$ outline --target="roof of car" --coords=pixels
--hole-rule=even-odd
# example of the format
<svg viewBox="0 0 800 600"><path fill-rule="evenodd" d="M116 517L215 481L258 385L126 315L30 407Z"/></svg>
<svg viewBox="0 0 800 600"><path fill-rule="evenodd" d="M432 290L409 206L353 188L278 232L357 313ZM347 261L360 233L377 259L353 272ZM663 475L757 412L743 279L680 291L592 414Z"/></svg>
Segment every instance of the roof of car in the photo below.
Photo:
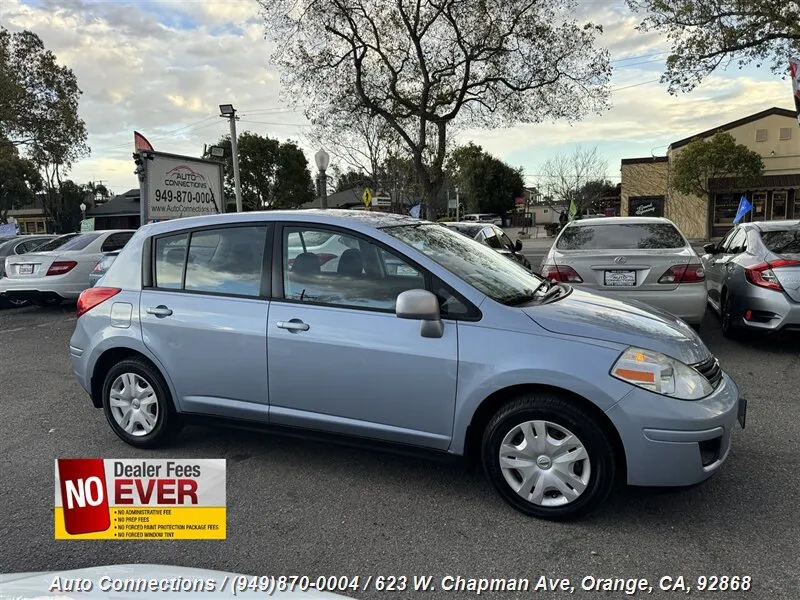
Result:
<svg viewBox="0 0 800 600"><path fill-rule="evenodd" d="M248 222L279 221L299 221L317 224L323 224L345 226L356 224L376 229L394 226L413 225L430 222L403 215L371 211L336 209L301 209L302 210L255 211L188 217L150 224L145 226L154 234L182 229L212 225L221 225Z"/></svg>
<svg viewBox="0 0 800 600"><path fill-rule="evenodd" d="M791 229L796 228L800 229L800 220L782 220L780 221L757 221L743 224L743 225L753 227L763 232L768 231Z"/></svg>
<svg viewBox="0 0 800 600"><path fill-rule="evenodd" d="M627 216L625 217L609 217L587 218L572 221L570 225L584 226L589 225L596 225L600 224L605 225L628 224L663 223L672 223L664 217L645 217Z"/></svg>
<svg viewBox="0 0 800 600"><path fill-rule="evenodd" d="M491 224L486 223L474 222L442 222L439 224L459 230L480 231L484 229Z"/></svg>

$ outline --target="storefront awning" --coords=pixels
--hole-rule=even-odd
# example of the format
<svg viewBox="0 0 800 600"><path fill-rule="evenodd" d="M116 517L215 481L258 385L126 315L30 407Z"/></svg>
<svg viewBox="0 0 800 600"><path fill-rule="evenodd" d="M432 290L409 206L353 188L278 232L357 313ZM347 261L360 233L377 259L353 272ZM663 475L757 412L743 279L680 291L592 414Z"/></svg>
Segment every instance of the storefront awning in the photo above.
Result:
<svg viewBox="0 0 800 600"><path fill-rule="evenodd" d="M800 173L796 174L787 174L767 175L760 178L756 184L746 184L737 178L718 178L709 180L709 190L712 194L736 191L754 191L770 189L785 189L800 188Z"/></svg>

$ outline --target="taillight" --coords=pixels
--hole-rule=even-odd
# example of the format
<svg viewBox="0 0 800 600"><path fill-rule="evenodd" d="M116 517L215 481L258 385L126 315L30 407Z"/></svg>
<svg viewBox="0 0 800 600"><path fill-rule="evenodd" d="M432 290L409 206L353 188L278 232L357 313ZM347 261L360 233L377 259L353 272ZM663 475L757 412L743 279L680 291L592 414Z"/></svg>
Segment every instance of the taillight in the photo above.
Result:
<svg viewBox="0 0 800 600"><path fill-rule="evenodd" d="M101 263L102 265L102 261L98 261L94 267L93 270L95 272L99 272L102 270Z"/></svg>
<svg viewBox="0 0 800 600"><path fill-rule="evenodd" d="M702 265L696 264L688 265L676 265L669 268L661 277L658 281L658 283L666 284L696 283L705 281L705 274Z"/></svg>
<svg viewBox="0 0 800 600"><path fill-rule="evenodd" d="M51 265L46 274L48 276L59 275L64 274L72 270L78 263L74 261L54 261Z"/></svg>
<svg viewBox="0 0 800 600"><path fill-rule="evenodd" d="M77 317L80 317L87 312L122 291L121 289L108 287L94 287L84 290L80 295L77 302Z"/></svg>
<svg viewBox="0 0 800 600"><path fill-rule="evenodd" d="M542 271L542 275L545 279L558 281L568 283L583 283L583 281L579 274L570 266L554 265L545 265Z"/></svg>
<svg viewBox="0 0 800 600"><path fill-rule="evenodd" d="M752 266L746 267L745 271L746 279L754 285L764 288L782 292L784 290L773 270L778 268L800 266L800 261L794 260L779 259L771 262L764 262Z"/></svg>

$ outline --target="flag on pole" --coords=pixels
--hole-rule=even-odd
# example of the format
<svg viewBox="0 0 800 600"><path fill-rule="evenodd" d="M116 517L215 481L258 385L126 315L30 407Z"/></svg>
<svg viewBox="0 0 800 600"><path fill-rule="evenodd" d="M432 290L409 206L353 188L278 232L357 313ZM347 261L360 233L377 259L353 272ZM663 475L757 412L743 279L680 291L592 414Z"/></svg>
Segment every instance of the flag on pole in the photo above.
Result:
<svg viewBox="0 0 800 600"><path fill-rule="evenodd" d="M134 135L135 151L139 152L143 150L153 152L154 150L152 146L144 136L138 132L134 130Z"/></svg>
<svg viewBox="0 0 800 600"><path fill-rule="evenodd" d="M570 202L568 214L569 220L571 221L575 220L576 217L578 212L575 202L574 197Z"/></svg>
<svg viewBox="0 0 800 600"><path fill-rule="evenodd" d="M740 200L740 203L738 208L737 213L733 222L734 225L738 224L745 216L749 212L751 211L753 207L751 203L747 200L745 196L743 195Z"/></svg>
<svg viewBox="0 0 800 600"><path fill-rule="evenodd" d="M790 58L790 70L792 81L794 101L798 122L800 125L800 58Z"/></svg>

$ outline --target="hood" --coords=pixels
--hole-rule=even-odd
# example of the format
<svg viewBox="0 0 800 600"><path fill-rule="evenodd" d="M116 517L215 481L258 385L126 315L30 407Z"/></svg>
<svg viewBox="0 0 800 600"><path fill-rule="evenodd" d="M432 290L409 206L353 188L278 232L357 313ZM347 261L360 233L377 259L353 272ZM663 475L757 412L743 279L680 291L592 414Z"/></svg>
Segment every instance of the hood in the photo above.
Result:
<svg viewBox="0 0 800 600"><path fill-rule="evenodd" d="M689 325L669 313L636 301L623 301L608 297L573 289L572 293L564 299L547 304L527 306L522 310L540 326L549 331L560 334L601 340L660 352L688 364L702 362L710 356L710 352L694 330Z"/></svg>
<svg viewBox="0 0 800 600"><path fill-rule="evenodd" d="M55 598L62 600L80 599L85 600L105 599L126 600L145 600L151 598L185 598L232 599L265 598L268 592L248 590L233 592L232 583L241 576L249 583L255 578L232 573L201 569L149 564L126 564L103 566L65 571L0 574L0 598L36 599ZM131 580L146 586L148 580L163 581L176 581L175 585L193 583L197 585L202 581L207 586L209 581L214 581L215 589L206 588L200 592L190 593L192 588L158 591L124 589L119 591L107 589L111 581L120 585ZM312 590L299 591L299 582L294 591L274 591L270 597L303 600L330 600L347 597L342 595ZM84 581L83 591L69 591L65 588L51 588L54 584L64 586L77 579ZM224 581L225 588L221 589Z"/></svg>

